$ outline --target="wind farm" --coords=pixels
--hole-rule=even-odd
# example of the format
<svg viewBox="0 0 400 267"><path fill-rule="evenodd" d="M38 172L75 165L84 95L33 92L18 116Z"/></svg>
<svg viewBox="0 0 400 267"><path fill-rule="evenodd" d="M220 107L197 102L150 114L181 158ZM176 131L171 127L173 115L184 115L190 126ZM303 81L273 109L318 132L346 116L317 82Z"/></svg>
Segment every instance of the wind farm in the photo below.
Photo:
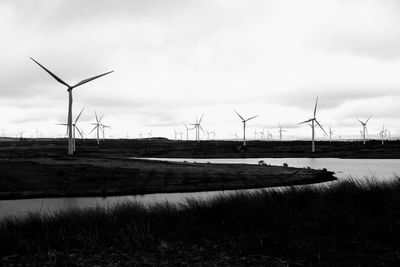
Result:
<svg viewBox="0 0 400 267"><path fill-rule="evenodd" d="M0 266L400 266L400 260L400 163L400 123L399 104L400 28L399 5L393 1L294 1L157 1L51 1L5 0L0 3L0 28L3 33L0 68Z"/></svg>

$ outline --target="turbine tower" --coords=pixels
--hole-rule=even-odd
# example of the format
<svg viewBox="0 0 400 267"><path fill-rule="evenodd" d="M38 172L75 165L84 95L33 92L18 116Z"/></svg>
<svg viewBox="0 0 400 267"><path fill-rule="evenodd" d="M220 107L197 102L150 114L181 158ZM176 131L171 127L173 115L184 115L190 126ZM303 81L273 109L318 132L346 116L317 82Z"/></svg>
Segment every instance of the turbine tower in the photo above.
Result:
<svg viewBox="0 0 400 267"><path fill-rule="evenodd" d="M300 123L298 124L301 124L311 122L312 134L312 152L315 152L315 130L316 124L321 128L326 135L327 135L325 131L319 122L317 121L316 116L317 106L318 102L318 98L317 96L314 109L313 118L311 118L307 120Z"/></svg>
<svg viewBox="0 0 400 267"><path fill-rule="evenodd" d="M73 153L73 141L72 132L73 134L72 125L72 105L73 99L72 94L72 90L77 87L96 79L106 75L113 72L114 71L111 71L95 76L85 79L72 86L68 84L54 74L32 58L31 59L56 80L60 83L66 86L69 89L67 89L69 97L68 112L68 118L67 122L68 132L68 155L72 155Z"/></svg>
<svg viewBox="0 0 400 267"><path fill-rule="evenodd" d="M246 140L245 136L246 130L246 122L257 117L258 117L258 115L245 119L235 110L234 110L235 112L239 117L242 121L243 125L243 145L245 148L246 144Z"/></svg>
<svg viewBox="0 0 400 267"><path fill-rule="evenodd" d="M366 138L365 134L367 133L368 134L367 124L371 117L371 115L365 122L361 121L362 120L357 119L361 124L363 128L361 133L363 140L363 144L367 143L366 142Z"/></svg>

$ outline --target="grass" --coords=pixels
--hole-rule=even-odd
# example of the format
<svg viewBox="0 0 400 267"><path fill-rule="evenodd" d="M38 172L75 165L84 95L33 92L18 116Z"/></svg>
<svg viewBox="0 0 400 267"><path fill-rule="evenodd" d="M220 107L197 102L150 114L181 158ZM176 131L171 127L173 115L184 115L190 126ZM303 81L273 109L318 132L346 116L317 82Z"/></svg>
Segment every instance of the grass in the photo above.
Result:
<svg viewBox="0 0 400 267"><path fill-rule="evenodd" d="M359 265L364 266L396 265L400 260L400 178L388 182L371 182L362 183L354 181L341 182L329 187L294 187L287 190L260 190L253 193L239 193L231 195L224 195L208 200L199 201L190 199L184 204L178 206L167 203L145 207L137 203L124 203L115 208L102 208L82 210L74 210L46 216L35 214L22 218L9 218L0 222L0 255L28 255L26 260L32 260L29 255L42 255L45 261L50 261L50 255L61 258L79 251L88 255L99 254L108 250L154 260L159 263L174 258L184 261L200 258L200 262L225 259L230 259L229 265L239 261L250 262L255 259L267 260L271 265L292 264L311 266Z"/></svg>

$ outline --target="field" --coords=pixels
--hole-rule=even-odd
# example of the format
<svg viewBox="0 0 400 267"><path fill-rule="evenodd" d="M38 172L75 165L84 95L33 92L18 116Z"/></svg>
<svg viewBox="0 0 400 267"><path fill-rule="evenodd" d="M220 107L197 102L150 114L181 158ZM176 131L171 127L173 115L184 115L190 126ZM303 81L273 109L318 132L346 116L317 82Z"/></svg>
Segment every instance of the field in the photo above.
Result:
<svg viewBox="0 0 400 267"><path fill-rule="evenodd" d="M25 218L5 220L0 223L0 252L3 257L0 261L4 266L15 264L38 266L70 265L125 266L334 266L397 266L400 262L400 226L400 181L390 183L361 185L353 182L343 182L329 188L321 189L311 188L293 189L285 191L261 191L250 194L238 194L230 196L222 196L206 202L191 200L182 206L166 205L159 205L148 208L132 203L123 204L114 209L75 210L44 217L32 215Z"/></svg>
<svg viewBox="0 0 400 267"><path fill-rule="evenodd" d="M261 266L397 266L400 262L400 227L400 183L398 179L392 182L362 184L350 181L336 183L329 187L291 187L286 190L260 190L254 193L223 195L208 201L189 200L182 205L163 204L145 207L137 203L125 203L113 209L102 208L64 211L57 214L42 216L35 214L19 218L11 218L0 221L0 265L9 266L92 266ZM365 146L358 142L318 142L316 154L309 153L309 142L250 142L245 150L236 141L185 142L155 139L150 140L108 140L97 146L93 140L78 141L76 154L72 157L66 156L66 140L0 142L0 187L3 198L37 197L41 196L110 195L159 192L193 191L267 187L277 185L303 184L335 179L330 171L284 167L212 164L170 163L127 159L127 157L235 158L244 157L311 157L372 158L400 158L400 141L390 141L383 146L377 141L368 142Z"/></svg>
<svg viewBox="0 0 400 267"><path fill-rule="evenodd" d="M280 166L236 164L200 164L183 162L178 163L132 159L127 158L134 156L152 157L165 156L170 151L168 155L193 156L199 150L204 154L209 151L207 156L227 154L230 148L233 152L229 155L245 156L247 152L235 152L235 144L207 142L198 144L194 142L188 142L186 147L185 142L174 142L156 139L142 141L110 140L103 143L98 147L93 140L77 144L78 152L73 156L66 156L65 142L43 141L1 142L0 155L0 199L9 199L43 197L128 195L136 194L204 191L273 187L280 186L308 184L335 180L333 173L325 170L314 170L307 168L295 168Z"/></svg>

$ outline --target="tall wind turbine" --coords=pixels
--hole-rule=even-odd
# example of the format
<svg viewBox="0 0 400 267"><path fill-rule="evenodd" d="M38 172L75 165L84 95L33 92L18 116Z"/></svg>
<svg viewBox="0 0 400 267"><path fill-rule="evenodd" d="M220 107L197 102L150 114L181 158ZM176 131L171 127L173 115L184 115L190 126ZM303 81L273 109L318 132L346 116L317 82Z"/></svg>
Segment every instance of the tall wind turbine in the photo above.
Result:
<svg viewBox="0 0 400 267"><path fill-rule="evenodd" d="M101 130L102 124L101 122L103 115L99 119L97 115L97 112L95 112L95 115L96 123L91 123L92 125L96 125L95 126L89 133L89 134L93 132L95 130L96 130L96 134L97 144L99 144L99 131Z"/></svg>
<svg viewBox="0 0 400 267"><path fill-rule="evenodd" d="M367 124L371 117L371 115L365 122L361 121L362 120L357 119L361 124L363 128L361 133L363 140L363 144L367 143L366 142L366 133L368 134Z"/></svg>
<svg viewBox="0 0 400 267"><path fill-rule="evenodd" d="M106 75L113 72L114 71L111 71L98 75L85 79L72 86L68 84L54 74L32 58L31 59L49 74L56 80L60 83L64 85L68 88L67 90L69 95L68 114L68 119L67 123L68 131L68 154L71 155L73 154L73 141L72 132L73 134L72 127L72 105L73 99L72 94L72 90L77 87L96 79Z"/></svg>
<svg viewBox="0 0 400 267"><path fill-rule="evenodd" d="M313 117L307 120L300 123L298 124L301 124L311 122L312 134L312 152L315 152L315 140L314 142L315 136L315 130L316 124L321 128L326 135L327 135L325 131L319 122L317 121L316 116L317 106L318 102L318 98L317 96L314 110Z"/></svg>
<svg viewBox="0 0 400 267"><path fill-rule="evenodd" d="M235 112L239 117L242 121L243 125L243 146L246 146L246 140L245 136L246 130L246 122L255 118L259 116L258 115L245 119L235 110L234 110Z"/></svg>

